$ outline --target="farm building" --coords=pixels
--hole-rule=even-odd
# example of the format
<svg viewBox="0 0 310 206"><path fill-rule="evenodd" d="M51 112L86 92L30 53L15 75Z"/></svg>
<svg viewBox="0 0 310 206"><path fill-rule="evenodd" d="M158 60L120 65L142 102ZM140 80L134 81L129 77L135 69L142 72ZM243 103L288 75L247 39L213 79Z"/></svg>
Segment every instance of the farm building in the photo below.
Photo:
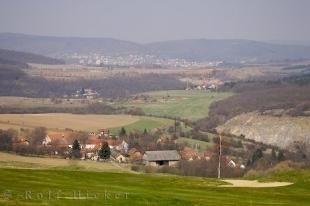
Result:
<svg viewBox="0 0 310 206"><path fill-rule="evenodd" d="M143 161L146 165L153 166L160 166L165 165L170 166L174 166L178 163L181 158L177 151L175 150L166 150L164 151L146 151L144 155L143 156Z"/></svg>

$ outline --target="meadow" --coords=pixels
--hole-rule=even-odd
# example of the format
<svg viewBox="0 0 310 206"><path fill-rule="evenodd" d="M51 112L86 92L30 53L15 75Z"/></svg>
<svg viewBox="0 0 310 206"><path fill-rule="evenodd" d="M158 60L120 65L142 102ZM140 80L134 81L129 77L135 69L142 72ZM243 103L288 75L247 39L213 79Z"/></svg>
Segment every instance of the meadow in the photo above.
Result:
<svg viewBox="0 0 310 206"><path fill-rule="evenodd" d="M186 147L189 147L193 149L197 149L200 152L205 151L207 149L213 148L211 147L215 145L214 144L211 139L210 142L203 141L189 138L181 137L180 136L177 140L177 144L178 143L184 144Z"/></svg>
<svg viewBox="0 0 310 206"><path fill-rule="evenodd" d="M310 171L292 171L270 176L270 180L276 179L283 181L293 181L293 185L283 187L265 188L241 188L217 187L226 183L213 178L188 177L160 174L143 174L106 172L54 169L30 169L0 168L0 205L77 205L158 205L162 206L169 205L186 205L219 206L217 205L258 206L269 205L308 206L310 202L309 190L310 188Z"/></svg>
<svg viewBox="0 0 310 206"><path fill-rule="evenodd" d="M229 93L210 92L195 90L171 90L167 91L160 91L144 93L141 95L147 95L151 97L154 101L136 101L132 99L128 101L121 104L123 106L132 107L132 106L141 108L146 114L161 116L177 117L189 119L193 120L201 118L208 116L210 106L213 102L221 100L228 97L233 94Z"/></svg>
<svg viewBox="0 0 310 206"><path fill-rule="evenodd" d="M143 132L145 128L148 132L149 132L153 130L153 129L162 128L166 128L173 125L174 123L174 121L170 119L153 117L144 116L140 116L138 121L134 122L134 123L123 126L124 127L126 131L134 131ZM115 135L119 134L120 131L122 127L115 127L110 129L110 133Z"/></svg>

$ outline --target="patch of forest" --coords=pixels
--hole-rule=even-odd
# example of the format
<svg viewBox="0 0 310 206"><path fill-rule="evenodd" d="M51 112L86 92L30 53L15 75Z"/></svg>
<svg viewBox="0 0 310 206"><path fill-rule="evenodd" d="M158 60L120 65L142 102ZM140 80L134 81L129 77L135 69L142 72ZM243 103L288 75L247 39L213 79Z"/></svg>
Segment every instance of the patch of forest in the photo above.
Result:
<svg viewBox="0 0 310 206"><path fill-rule="evenodd" d="M13 96L36 97L44 98L57 97L61 97L74 94L78 90L81 88L90 88L98 92L100 97L111 98L122 98L133 94L150 91L160 90L185 89L185 84L173 76L157 74L144 74L137 76L116 76L105 79L93 80L78 80L72 81L52 80L36 77L31 77L27 75L22 71L18 69L0 69L0 96Z"/></svg>

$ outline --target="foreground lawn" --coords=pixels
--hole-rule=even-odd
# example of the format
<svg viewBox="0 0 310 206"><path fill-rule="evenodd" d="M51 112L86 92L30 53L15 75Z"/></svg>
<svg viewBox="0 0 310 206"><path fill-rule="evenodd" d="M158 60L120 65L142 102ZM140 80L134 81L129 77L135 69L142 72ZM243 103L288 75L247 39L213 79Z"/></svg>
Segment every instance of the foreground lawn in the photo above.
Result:
<svg viewBox="0 0 310 206"><path fill-rule="evenodd" d="M205 205L209 206L228 205L242 205L246 206L251 205L255 206L268 205L292 205L305 206L310 204L310 198L309 194L310 184L310 171L293 172L288 175L277 176L274 178L285 179L288 177L296 183L291 186L275 188L226 188L216 187L223 183L214 179L191 177L184 177L168 175L135 174L125 173L98 172L82 171L18 169L8 169L2 168L0 171L0 205L106 205Z"/></svg>
<svg viewBox="0 0 310 206"><path fill-rule="evenodd" d="M190 119L195 119L202 118L208 116L209 108L212 103L228 97L233 94L229 93L210 92L191 90L192 91L178 90L173 90L169 91L161 91L144 93L152 97L157 100L154 102L139 102L131 101L127 102L122 106L132 106L139 107L147 114L158 115L163 116L178 117Z"/></svg>

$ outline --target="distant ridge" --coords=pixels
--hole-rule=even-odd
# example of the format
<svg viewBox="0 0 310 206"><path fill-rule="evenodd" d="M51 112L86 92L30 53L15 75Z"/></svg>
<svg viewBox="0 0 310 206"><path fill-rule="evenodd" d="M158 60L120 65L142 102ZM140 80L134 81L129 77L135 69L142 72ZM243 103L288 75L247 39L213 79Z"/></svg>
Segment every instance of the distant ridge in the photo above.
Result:
<svg viewBox="0 0 310 206"><path fill-rule="evenodd" d="M63 64L66 63L62 60L57 59L40 55L26 52L15 51L11 50L4 49L0 49L0 63L3 64L16 64L14 65L20 64L20 65L28 63L48 64Z"/></svg>
<svg viewBox="0 0 310 206"><path fill-rule="evenodd" d="M42 36L28 35L24 34L6 33L2 33L0 36L0 48L26 52L32 52L38 54L47 55L53 57L65 53L72 53L76 52L83 53L93 52L109 54L121 54L138 53L144 47L140 45L132 42L113 39L111 38L93 38L71 37L62 37Z"/></svg>
<svg viewBox="0 0 310 206"><path fill-rule="evenodd" d="M40 36L20 34L10 33L0 33L0 48L46 55L50 57L58 57L64 54L70 54L77 53L81 54L90 53L96 53L106 55L127 55L131 54L146 55L153 55L164 58L180 58L188 60L201 61L216 61L239 62L244 61L257 62L261 62L283 60L310 59L310 46L290 45L286 45L239 39L214 40L200 39L175 40L171 41L156 42L147 44L142 44L110 38L93 38L71 37L62 37Z"/></svg>

